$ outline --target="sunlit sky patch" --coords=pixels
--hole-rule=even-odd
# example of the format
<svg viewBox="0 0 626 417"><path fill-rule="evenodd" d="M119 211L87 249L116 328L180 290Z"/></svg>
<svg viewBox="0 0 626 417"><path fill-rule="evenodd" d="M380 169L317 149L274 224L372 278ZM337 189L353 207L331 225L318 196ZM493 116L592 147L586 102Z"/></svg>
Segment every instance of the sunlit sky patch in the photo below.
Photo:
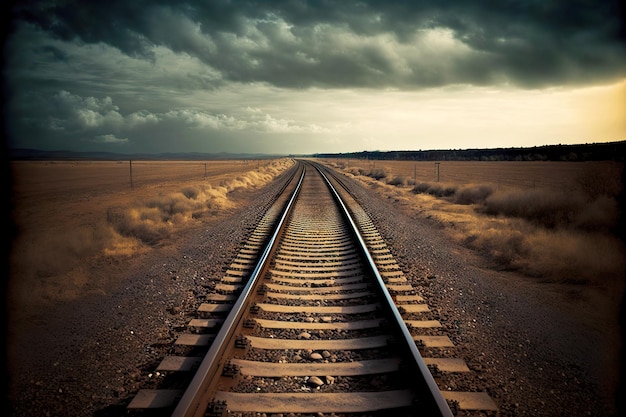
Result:
<svg viewBox="0 0 626 417"><path fill-rule="evenodd" d="M17 2L10 12L12 27L6 42L4 76L9 90L6 98L10 147L58 150L133 152L216 152L303 153L372 150L461 149L600 142L626 140L626 31L620 1L529 1L525 2L429 1L232 1L220 0L205 2L151 0L94 2L50 1Z"/></svg>

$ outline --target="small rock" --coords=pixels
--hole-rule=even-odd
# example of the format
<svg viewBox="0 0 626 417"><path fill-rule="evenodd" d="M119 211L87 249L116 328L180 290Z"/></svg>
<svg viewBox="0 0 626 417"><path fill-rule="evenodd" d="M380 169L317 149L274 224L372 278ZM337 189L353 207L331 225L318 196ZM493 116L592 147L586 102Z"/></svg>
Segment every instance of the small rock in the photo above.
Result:
<svg viewBox="0 0 626 417"><path fill-rule="evenodd" d="M298 337L301 339L310 339L312 335L307 332L302 332Z"/></svg>
<svg viewBox="0 0 626 417"><path fill-rule="evenodd" d="M326 382L329 386L330 385L334 384L335 378L331 376L325 376Z"/></svg>
<svg viewBox="0 0 626 417"><path fill-rule="evenodd" d="M325 358L329 358L331 355L329 351L325 350L320 354Z"/></svg>
<svg viewBox="0 0 626 417"><path fill-rule="evenodd" d="M323 356L319 353L313 353L310 355L310 359L315 360L322 360L323 358Z"/></svg>
<svg viewBox="0 0 626 417"><path fill-rule="evenodd" d="M313 376L309 378L307 382L308 384L309 385L313 387L318 387L324 385L324 383L319 377Z"/></svg>

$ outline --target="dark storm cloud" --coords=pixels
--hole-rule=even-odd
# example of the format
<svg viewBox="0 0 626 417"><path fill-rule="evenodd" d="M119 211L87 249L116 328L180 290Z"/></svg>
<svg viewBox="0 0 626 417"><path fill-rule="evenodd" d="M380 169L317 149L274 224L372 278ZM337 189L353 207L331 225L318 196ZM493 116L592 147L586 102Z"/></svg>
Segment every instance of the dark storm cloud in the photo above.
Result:
<svg viewBox="0 0 626 417"><path fill-rule="evenodd" d="M228 1L224 0L191 2L182 1L110 0L85 2L55 1L18 3L14 11L15 21L29 22L58 39L89 44L103 43L117 48L130 56L154 60L154 46L164 46L175 52L193 55L219 73L224 81L263 82L282 87L415 87L463 83L474 84L510 83L530 87L618 79L626 73L624 13L618 0L600 1L591 0L565 1L536 0L518 1L434 1ZM62 60L61 51L48 48L47 52Z"/></svg>
<svg viewBox="0 0 626 417"><path fill-rule="evenodd" d="M19 141L13 146L41 149L67 149L98 150L104 145L110 150L120 152L139 152L148 149L152 152L173 152L180 149L214 150L217 145L219 151L229 150L228 146L244 149L253 148L257 151L264 149L258 144L270 137L296 134L300 136L323 132L323 128L313 124L300 123L293 120L273 116L257 108L248 107L233 109L228 114L199 108L179 108L160 111L139 110L129 111L121 108L111 96L98 97L78 95L61 89L55 93L32 91L23 92L12 108L11 131Z"/></svg>

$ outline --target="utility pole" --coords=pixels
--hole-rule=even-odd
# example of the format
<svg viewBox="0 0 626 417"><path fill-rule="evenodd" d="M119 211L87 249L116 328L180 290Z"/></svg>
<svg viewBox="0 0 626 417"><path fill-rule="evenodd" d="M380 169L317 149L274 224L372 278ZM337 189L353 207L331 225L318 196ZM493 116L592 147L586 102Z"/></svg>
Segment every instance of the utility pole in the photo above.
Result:
<svg viewBox="0 0 626 417"><path fill-rule="evenodd" d="M134 189L133 178L132 164L132 160L129 161L130 177L130 183L131 189Z"/></svg>
<svg viewBox="0 0 626 417"><path fill-rule="evenodd" d="M439 182L440 178L440 162L435 162L435 170L437 177L437 182Z"/></svg>

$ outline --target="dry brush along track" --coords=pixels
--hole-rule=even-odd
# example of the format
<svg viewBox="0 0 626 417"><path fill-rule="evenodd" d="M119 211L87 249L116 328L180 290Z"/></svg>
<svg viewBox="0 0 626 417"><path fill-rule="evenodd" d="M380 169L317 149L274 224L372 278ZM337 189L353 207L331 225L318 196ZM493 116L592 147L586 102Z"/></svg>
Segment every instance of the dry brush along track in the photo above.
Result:
<svg viewBox="0 0 626 417"><path fill-rule="evenodd" d="M188 323L189 332L178 339L172 355L165 358L155 371L167 375L160 388L140 390L128 406L129 412L179 416L308 415L318 413L341 415L453 416L458 410L478 410L494 414L497 408L486 392L440 391L437 382L444 374L470 372L463 360L453 357L453 344L445 334L440 322L431 318L428 306L409 283L368 216L330 171L308 162L301 162L297 173L252 234L218 284L209 288L195 318Z"/></svg>

